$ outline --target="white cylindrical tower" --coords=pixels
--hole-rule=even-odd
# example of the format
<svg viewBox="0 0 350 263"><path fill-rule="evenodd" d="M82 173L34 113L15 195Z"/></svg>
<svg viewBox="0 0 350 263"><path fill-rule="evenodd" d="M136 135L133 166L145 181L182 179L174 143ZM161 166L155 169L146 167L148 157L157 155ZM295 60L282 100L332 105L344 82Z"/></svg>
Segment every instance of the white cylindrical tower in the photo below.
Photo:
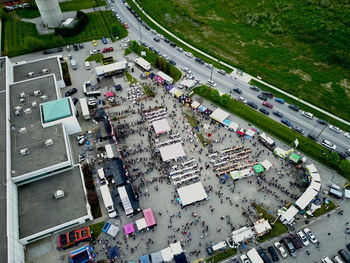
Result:
<svg viewBox="0 0 350 263"><path fill-rule="evenodd" d="M36 3L44 23L45 24L50 28L55 28L61 26L62 21L63 17L60 7L58 3L58 0L35 0Z"/></svg>

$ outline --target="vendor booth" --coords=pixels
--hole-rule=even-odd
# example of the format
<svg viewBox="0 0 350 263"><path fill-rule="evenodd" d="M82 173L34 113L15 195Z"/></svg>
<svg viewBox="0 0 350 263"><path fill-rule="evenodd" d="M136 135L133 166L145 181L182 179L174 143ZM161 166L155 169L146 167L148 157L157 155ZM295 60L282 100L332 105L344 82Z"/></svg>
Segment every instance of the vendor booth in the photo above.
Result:
<svg viewBox="0 0 350 263"><path fill-rule="evenodd" d="M178 194L181 202L182 207L201 201L207 198L207 195L204 188L202 183L200 182L196 182L198 183L191 184L177 189Z"/></svg>

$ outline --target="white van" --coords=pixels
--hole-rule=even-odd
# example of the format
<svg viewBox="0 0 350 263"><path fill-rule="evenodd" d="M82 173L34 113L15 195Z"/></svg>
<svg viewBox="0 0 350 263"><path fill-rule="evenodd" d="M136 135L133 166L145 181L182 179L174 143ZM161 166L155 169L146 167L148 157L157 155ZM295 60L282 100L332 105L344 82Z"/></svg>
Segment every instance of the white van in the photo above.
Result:
<svg viewBox="0 0 350 263"><path fill-rule="evenodd" d="M324 263L333 263L333 262L329 257L325 256L321 258L321 262Z"/></svg>
<svg viewBox="0 0 350 263"><path fill-rule="evenodd" d="M227 247L228 246L226 241L222 241L212 246L207 248L207 251L208 255L212 255L215 252L221 250L225 250Z"/></svg>
<svg viewBox="0 0 350 263"><path fill-rule="evenodd" d="M91 69L90 62L89 61L85 61L85 66L86 70L90 70Z"/></svg>
<svg viewBox="0 0 350 263"><path fill-rule="evenodd" d="M105 176L104 170L105 169L101 168L97 170L99 179L101 180L101 184L107 184L108 186L108 181Z"/></svg>

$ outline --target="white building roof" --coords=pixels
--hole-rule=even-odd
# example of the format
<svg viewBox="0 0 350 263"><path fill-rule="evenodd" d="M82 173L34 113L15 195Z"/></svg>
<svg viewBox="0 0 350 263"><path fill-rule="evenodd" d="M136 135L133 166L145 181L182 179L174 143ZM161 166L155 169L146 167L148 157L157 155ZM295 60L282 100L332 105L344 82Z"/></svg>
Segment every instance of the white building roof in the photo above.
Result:
<svg viewBox="0 0 350 263"><path fill-rule="evenodd" d="M145 218L141 218L141 219L135 221L135 225L136 224L138 230L141 230L147 228L147 224Z"/></svg>
<svg viewBox="0 0 350 263"><path fill-rule="evenodd" d="M267 172L272 166L272 164L269 160L265 159L261 164L265 169Z"/></svg>
<svg viewBox="0 0 350 263"><path fill-rule="evenodd" d="M108 74L115 71L126 69L127 65L127 61L126 60L122 60L122 61L115 62L107 65L96 67L95 70L96 74L99 76L106 74Z"/></svg>
<svg viewBox="0 0 350 263"><path fill-rule="evenodd" d="M163 72L162 71L158 71L157 74L159 76L165 80L166 81L170 83L171 85L173 82L173 78L172 78Z"/></svg>
<svg viewBox="0 0 350 263"><path fill-rule="evenodd" d="M210 117L215 120L221 123L229 116L229 113L226 112L219 108L218 108L210 114Z"/></svg>
<svg viewBox="0 0 350 263"><path fill-rule="evenodd" d="M167 119L163 118L165 119L156 120L158 121L153 121L152 124L156 134L160 134L165 133L171 130L171 129L167 120Z"/></svg>
<svg viewBox="0 0 350 263"><path fill-rule="evenodd" d="M137 57L139 58L135 59L135 63L141 67L145 70L150 70L151 68L151 64L143 58L141 57Z"/></svg>
<svg viewBox="0 0 350 263"><path fill-rule="evenodd" d="M250 227L245 226L243 227L238 229L232 232L232 239L234 243L238 244L254 237L255 235L255 234Z"/></svg>
<svg viewBox="0 0 350 263"><path fill-rule="evenodd" d="M309 164L311 165L306 165L306 169L308 170L310 174L314 173L318 173L318 171L314 164Z"/></svg>
<svg viewBox="0 0 350 263"><path fill-rule="evenodd" d="M266 233L266 231L268 231L272 229L272 228L268 221L264 219L257 221L254 225L254 229L257 234L258 235Z"/></svg>
<svg viewBox="0 0 350 263"><path fill-rule="evenodd" d="M191 88L195 86L197 82L194 80L188 79L184 79L180 84L189 88Z"/></svg>
<svg viewBox="0 0 350 263"><path fill-rule="evenodd" d="M177 143L169 145L159 148L160 153L163 161L166 161L179 158L180 157L182 157L186 155L184 151L183 147L181 143Z"/></svg>
<svg viewBox="0 0 350 263"><path fill-rule="evenodd" d="M199 182L177 189L177 191L181 200L183 206L185 206L196 202L201 201L207 198L207 195L204 188L202 183L200 182Z"/></svg>
<svg viewBox="0 0 350 263"><path fill-rule="evenodd" d="M321 182L320 174L316 172L311 174L312 181Z"/></svg>
<svg viewBox="0 0 350 263"><path fill-rule="evenodd" d="M312 180L310 186L308 187L310 187L318 192L320 191L321 185L319 182Z"/></svg>
<svg viewBox="0 0 350 263"><path fill-rule="evenodd" d="M201 104L197 101L192 101L191 106L193 109L197 109L200 105Z"/></svg>

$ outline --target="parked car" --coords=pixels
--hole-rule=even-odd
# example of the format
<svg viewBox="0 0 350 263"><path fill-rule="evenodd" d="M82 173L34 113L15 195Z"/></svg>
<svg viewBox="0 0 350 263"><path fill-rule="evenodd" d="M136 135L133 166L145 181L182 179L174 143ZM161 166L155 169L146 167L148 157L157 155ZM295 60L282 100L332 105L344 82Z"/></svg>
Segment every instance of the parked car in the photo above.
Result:
<svg viewBox="0 0 350 263"><path fill-rule="evenodd" d="M275 111L274 109L273 114L281 118L283 118L283 114L280 112L276 110Z"/></svg>
<svg viewBox="0 0 350 263"><path fill-rule="evenodd" d="M263 95L262 93L257 96L257 97L262 100L266 100L265 101L269 98L265 95Z"/></svg>
<svg viewBox="0 0 350 263"><path fill-rule="evenodd" d="M207 82L208 85L214 87L218 86L217 85L214 81L209 79Z"/></svg>
<svg viewBox="0 0 350 263"><path fill-rule="evenodd" d="M302 128L299 127L299 126L295 126L294 125L293 130L301 134L303 134L304 133Z"/></svg>
<svg viewBox="0 0 350 263"><path fill-rule="evenodd" d="M168 44L172 47L176 47L176 44L172 42L171 42Z"/></svg>
<svg viewBox="0 0 350 263"><path fill-rule="evenodd" d="M250 89L255 90L253 91L258 91L259 93L260 89L260 88L256 86L250 86Z"/></svg>
<svg viewBox="0 0 350 263"><path fill-rule="evenodd" d="M282 118L281 120L281 124L282 123L289 127L292 127L292 123L287 119L286 118Z"/></svg>
<svg viewBox="0 0 350 263"><path fill-rule="evenodd" d="M74 105L78 102L78 99L75 97L74 98L73 96L72 101Z"/></svg>
<svg viewBox="0 0 350 263"><path fill-rule="evenodd" d="M306 136L310 139L316 141L317 139L316 135L315 135L311 133L310 133Z"/></svg>
<svg viewBox="0 0 350 263"><path fill-rule="evenodd" d="M341 133L341 131L339 127L333 125L329 125L329 129L337 133Z"/></svg>
<svg viewBox="0 0 350 263"><path fill-rule="evenodd" d="M297 253L296 249L291 241L289 237L285 237L287 238L284 238L282 242L283 242L287 249L290 255L295 258L296 256L297 258Z"/></svg>
<svg viewBox="0 0 350 263"><path fill-rule="evenodd" d="M196 62L202 65L206 62L203 61L203 59L196 57L195 60Z"/></svg>
<svg viewBox="0 0 350 263"><path fill-rule="evenodd" d="M332 142L328 140L324 139L321 143L322 145L330 150L336 150L336 145Z"/></svg>
<svg viewBox="0 0 350 263"><path fill-rule="evenodd" d="M247 257L248 256L244 254L240 256L240 261L241 259L242 263L251 263L250 259Z"/></svg>
<svg viewBox="0 0 350 263"><path fill-rule="evenodd" d="M239 94L242 94L243 93L241 89L239 88L233 88L233 91Z"/></svg>
<svg viewBox="0 0 350 263"><path fill-rule="evenodd" d="M65 97L68 97L76 93L77 91L77 89L76 88L73 88L69 89L67 92L66 90Z"/></svg>
<svg viewBox="0 0 350 263"><path fill-rule="evenodd" d="M293 104L289 104L288 107L293 110L298 112L300 109L299 107Z"/></svg>
<svg viewBox="0 0 350 263"><path fill-rule="evenodd" d="M160 42L160 39L158 37L154 37L153 40L157 42Z"/></svg>
<svg viewBox="0 0 350 263"><path fill-rule="evenodd" d="M340 257L336 255L333 257L333 261L336 263L344 263L344 261L343 261L339 258Z"/></svg>
<svg viewBox="0 0 350 263"><path fill-rule="evenodd" d="M184 52L184 54L188 57L192 58L193 56L194 55L190 52Z"/></svg>
<svg viewBox="0 0 350 263"><path fill-rule="evenodd" d="M78 44L74 43L73 46L74 51L78 51L79 49L79 48Z"/></svg>
<svg viewBox="0 0 350 263"><path fill-rule="evenodd" d="M320 119L319 119L316 121L322 125L327 125L328 124L327 121Z"/></svg>
<svg viewBox="0 0 350 263"><path fill-rule="evenodd" d="M179 47L176 47L176 50L180 51L178 52L183 52L183 48Z"/></svg>
<svg viewBox="0 0 350 263"><path fill-rule="evenodd" d="M317 238L315 236L311 231L309 228L304 228L304 230L303 230L306 235L311 242L315 244L316 243L318 242Z"/></svg>
<svg viewBox="0 0 350 263"><path fill-rule="evenodd" d="M79 48L82 49L84 48L84 44L83 43L79 43Z"/></svg>
<svg viewBox="0 0 350 263"><path fill-rule="evenodd" d="M66 48L67 51L70 51L71 49L69 45L67 45Z"/></svg>
<svg viewBox="0 0 350 263"><path fill-rule="evenodd" d="M99 49L95 49L90 51L90 55L97 54L101 52Z"/></svg>
<svg viewBox="0 0 350 263"><path fill-rule="evenodd" d="M170 43L170 40L166 38L164 38L164 42L169 43Z"/></svg>
<svg viewBox="0 0 350 263"><path fill-rule="evenodd" d="M288 235L290 236L289 237L294 246L297 250L302 248L303 247L301 242L298 238L296 234L292 233Z"/></svg>
<svg viewBox="0 0 350 263"><path fill-rule="evenodd" d="M286 251L283 246L282 246L280 242L276 242L275 241L274 246L279 253L283 258L286 258L288 255Z"/></svg>
<svg viewBox="0 0 350 263"><path fill-rule="evenodd" d="M95 40L92 40L92 42L93 46L97 46L98 44L99 43Z"/></svg>
<svg viewBox="0 0 350 263"><path fill-rule="evenodd" d="M188 68L186 67L182 69L185 73L192 74L192 71Z"/></svg>
<svg viewBox="0 0 350 263"><path fill-rule="evenodd" d="M106 53L114 51L114 48L112 47L108 47L103 49L102 48L102 53Z"/></svg>
<svg viewBox="0 0 350 263"><path fill-rule="evenodd" d="M269 111L262 107L259 109L259 111L268 116L270 113Z"/></svg>
<svg viewBox="0 0 350 263"><path fill-rule="evenodd" d="M284 104L285 102L286 101L281 98L277 98L276 96L275 101L281 104Z"/></svg>
<svg viewBox="0 0 350 263"><path fill-rule="evenodd" d="M267 250L271 257L273 262L277 262L279 261L279 257L276 251L273 246L269 246L267 249Z"/></svg>
<svg viewBox="0 0 350 263"><path fill-rule="evenodd" d="M214 68L213 67L213 65L209 63L205 63L205 66L210 69Z"/></svg>
<svg viewBox="0 0 350 263"><path fill-rule="evenodd" d="M176 63L173 59L169 59L168 62L173 65L176 65Z"/></svg>
<svg viewBox="0 0 350 263"><path fill-rule="evenodd" d="M239 96L238 98L238 102L239 101L245 104L247 103L247 99L246 101L243 97Z"/></svg>
<svg viewBox="0 0 350 263"><path fill-rule="evenodd" d="M253 102L249 101L248 100L247 105L255 109L258 109L259 108L258 105Z"/></svg>
<svg viewBox="0 0 350 263"><path fill-rule="evenodd" d="M218 70L218 73L224 75L226 75L226 71L225 71L221 69L222 70Z"/></svg>
<svg viewBox="0 0 350 263"><path fill-rule="evenodd" d="M345 134L344 132L344 136L349 139L350 139L350 133L346 132Z"/></svg>
<svg viewBox="0 0 350 263"><path fill-rule="evenodd" d="M261 104L264 106L272 109L273 107L273 105L267 101L265 101Z"/></svg>
<svg viewBox="0 0 350 263"><path fill-rule="evenodd" d="M262 90L261 94L268 97L270 99L274 98L273 97L273 94L271 92L263 91Z"/></svg>
<svg viewBox="0 0 350 263"><path fill-rule="evenodd" d="M350 254L344 249L342 249L338 251L338 253L340 256L345 262L346 263L350 263Z"/></svg>
<svg viewBox="0 0 350 263"><path fill-rule="evenodd" d="M263 248L259 248L258 250L257 248L257 251L261 258L263 259L264 263L271 263L271 261L267 254Z"/></svg>
<svg viewBox="0 0 350 263"><path fill-rule="evenodd" d="M314 115L313 114L309 112L301 111L301 115L302 115L307 118L312 120Z"/></svg>
<svg viewBox="0 0 350 263"><path fill-rule="evenodd" d="M303 231L299 231L296 233L298 237L304 246L308 246L309 245L309 241Z"/></svg>

